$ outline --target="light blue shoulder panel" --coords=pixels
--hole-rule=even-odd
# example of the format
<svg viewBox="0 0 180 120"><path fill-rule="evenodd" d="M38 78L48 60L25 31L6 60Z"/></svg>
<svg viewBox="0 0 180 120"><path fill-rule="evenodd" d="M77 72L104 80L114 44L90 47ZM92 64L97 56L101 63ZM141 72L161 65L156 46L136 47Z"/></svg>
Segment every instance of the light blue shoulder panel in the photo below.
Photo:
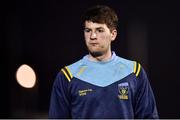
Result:
<svg viewBox="0 0 180 120"><path fill-rule="evenodd" d="M67 66L74 77L75 77L85 82L87 82L94 85L98 86L103 87L107 86L113 83L123 79L125 77L132 73L134 68L134 61L127 60L123 58L116 56L113 60L106 63L95 62L89 61L85 59L84 58L75 63L68 66Z"/></svg>

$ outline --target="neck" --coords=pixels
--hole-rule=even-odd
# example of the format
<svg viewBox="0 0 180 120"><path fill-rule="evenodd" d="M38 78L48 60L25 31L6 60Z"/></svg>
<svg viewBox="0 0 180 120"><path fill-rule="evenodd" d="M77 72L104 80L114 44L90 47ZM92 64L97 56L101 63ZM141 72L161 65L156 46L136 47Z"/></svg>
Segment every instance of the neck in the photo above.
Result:
<svg viewBox="0 0 180 120"><path fill-rule="evenodd" d="M100 56L96 57L93 57L90 53L89 55L89 59L93 61L107 61L111 58L112 54L111 50L109 50L109 51Z"/></svg>

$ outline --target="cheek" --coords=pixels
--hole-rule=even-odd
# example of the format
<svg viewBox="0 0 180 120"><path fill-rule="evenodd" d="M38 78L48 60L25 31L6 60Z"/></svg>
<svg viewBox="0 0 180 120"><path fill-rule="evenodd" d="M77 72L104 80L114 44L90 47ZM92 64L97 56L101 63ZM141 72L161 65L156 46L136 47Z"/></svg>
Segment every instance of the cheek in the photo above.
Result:
<svg viewBox="0 0 180 120"><path fill-rule="evenodd" d="M87 41L89 40L89 34L84 34L84 38L86 42Z"/></svg>
<svg viewBox="0 0 180 120"><path fill-rule="evenodd" d="M99 35L99 37L102 41L103 40L107 39L107 36L103 34Z"/></svg>
<svg viewBox="0 0 180 120"><path fill-rule="evenodd" d="M106 35L101 35L100 34L99 39L102 41L106 44L110 42L110 36Z"/></svg>
<svg viewBox="0 0 180 120"><path fill-rule="evenodd" d="M84 34L84 38L86 39L87 38L87 34L85 32Z"/></svg>

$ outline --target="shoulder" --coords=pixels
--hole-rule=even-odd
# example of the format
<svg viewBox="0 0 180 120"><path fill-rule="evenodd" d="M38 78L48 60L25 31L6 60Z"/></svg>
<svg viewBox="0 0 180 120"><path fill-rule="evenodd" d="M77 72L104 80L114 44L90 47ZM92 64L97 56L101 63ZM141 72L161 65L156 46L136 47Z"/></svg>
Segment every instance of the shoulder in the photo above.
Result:
<svg viewBox="0 0 180 120"><path fill-rule="evenodd" d="M117 57L117 61L119 62L117 62L120 66L124 66L127 70L128 71L130 72L128 73L133 73L137 76L136 77L138 76L140 72L142 67L141 66L141 65L138 61L126 59L121 57Z"/></svg>
<svg viewBox="0 0 180 120"><path fill-rule="evenodd" d="M59 73L58 74L59 78L61 76L63 76L70 82L73 77L74 74L79 68L82 64L82 60L80 60L76 62L69 65L65 66L62 68L61 68Z"/></svg>

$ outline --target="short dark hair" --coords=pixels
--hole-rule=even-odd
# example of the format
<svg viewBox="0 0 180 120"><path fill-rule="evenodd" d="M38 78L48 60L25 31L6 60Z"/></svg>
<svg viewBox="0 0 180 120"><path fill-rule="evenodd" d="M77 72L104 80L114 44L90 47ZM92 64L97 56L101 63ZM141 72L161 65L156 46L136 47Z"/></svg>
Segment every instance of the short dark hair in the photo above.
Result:
<svg viewBox="0 0 180 120"><path fill-rule="evenodd" d="M111 8L105 5L97 5L92 7L91 7L88 9L87 10L84 14L83 17L83 22L88 21L93 21L91 22L106 24L107 26L110 30L117 29L118 25L118 17L114 10Z"/></svg>

